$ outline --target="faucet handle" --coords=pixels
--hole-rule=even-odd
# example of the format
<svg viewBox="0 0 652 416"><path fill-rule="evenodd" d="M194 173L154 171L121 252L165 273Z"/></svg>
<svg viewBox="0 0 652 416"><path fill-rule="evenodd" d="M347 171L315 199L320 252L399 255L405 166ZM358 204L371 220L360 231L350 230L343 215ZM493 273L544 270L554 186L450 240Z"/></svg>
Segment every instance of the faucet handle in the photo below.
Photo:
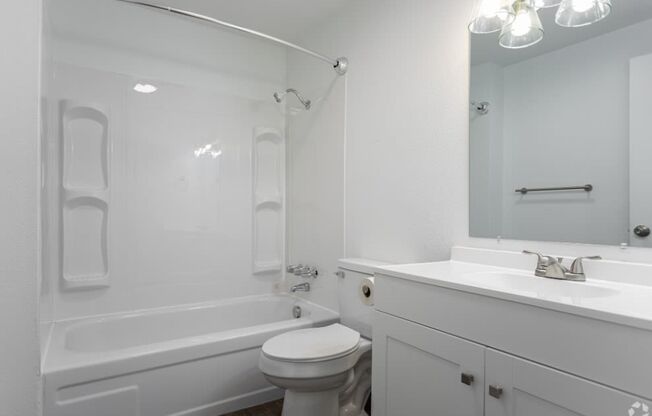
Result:
<svg viewBox="0 0 652 416"><path fill-rule="evenodd" d="M286 269L287 272L289 273L293 273L298 269L302 268L303 266L300 264L296 264L298 265L288 265Z"/></svg>
<svg viewBox="0 0 652 416"><path fill-rule="evenodd" d="M574 260L571 265L570 269L570 273L581 275L584 275L583 262L584 259L595 260L600 260L603 258L600 256L586 256L582 257L579 257Z"/></svg>
<svg viewBox="0 0 652 416"><path fill-rule="evenodd" d="M538 260L537 264L537 268L541 268L547 265L550 260L550 257L549 257L537 252L527 251L529 250L523 250L522 253L525 254L532 255L536 255Z"/></svg>

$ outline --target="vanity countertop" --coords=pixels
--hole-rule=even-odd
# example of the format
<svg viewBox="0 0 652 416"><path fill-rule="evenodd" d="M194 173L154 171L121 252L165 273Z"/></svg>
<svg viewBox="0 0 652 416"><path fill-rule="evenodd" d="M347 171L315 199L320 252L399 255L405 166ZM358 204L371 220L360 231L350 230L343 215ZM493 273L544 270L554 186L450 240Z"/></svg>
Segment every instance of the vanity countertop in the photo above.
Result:
<svg viewBox="0 0 652 416"><path fill-rule="evenodd" d="M377 268L378 274L446 288L525 304L652 331L652 285L640 284L640 276L636 279L594 279L587 271L587 282L574 282L550 279L534 276L534 268L525 271L517 261L514 268L470 262L469 249L462 249L464 256L457 256L454 249L453 259L448 261L387 266ZM606 261L604 266L613 271L615 266ZM627 274L629 269L625 265L620 273ZM466 261L457 260L456 257L463 257ZM652 279L652 264L649 268ZM640 266L636 273L641 274Z"/></svg>

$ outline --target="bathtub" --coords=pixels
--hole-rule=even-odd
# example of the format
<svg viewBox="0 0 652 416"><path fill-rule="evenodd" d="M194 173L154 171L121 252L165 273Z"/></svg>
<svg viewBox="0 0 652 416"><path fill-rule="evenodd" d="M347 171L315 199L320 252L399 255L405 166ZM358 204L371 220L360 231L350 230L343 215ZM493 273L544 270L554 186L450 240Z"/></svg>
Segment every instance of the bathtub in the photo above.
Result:
<svg viewBox="0 0 652 416"><path fill-rule="evenodd" d="M294 329L327 325L338 321L339 317L335 312L289 295L266 295L177 307L58 322L53 326L44 364L44 416L159 416L168 415L215 416L282 397L281 391L267 383L257 366L260 347L270 337ZM295 307L300 308L301 316L294 318Z"/></svg>

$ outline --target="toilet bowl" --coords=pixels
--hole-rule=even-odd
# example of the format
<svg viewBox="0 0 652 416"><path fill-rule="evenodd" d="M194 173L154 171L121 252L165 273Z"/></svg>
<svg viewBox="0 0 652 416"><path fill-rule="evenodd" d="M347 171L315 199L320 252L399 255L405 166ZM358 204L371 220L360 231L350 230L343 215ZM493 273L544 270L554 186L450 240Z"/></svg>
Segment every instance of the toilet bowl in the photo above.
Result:
<svg viewBox="0 0 652 416"><path fill-rule="evenodd" d="M374 308L359 295L361 281L373 275L373 268L387 263L358 259L340 260L338 278L338 296L341 323L319 328L313 328L291 331L272 338L263 345L258 366L269 382L286 390L282 416L368 416L365 406L369 399L371 388L371 316Z"/></svg>

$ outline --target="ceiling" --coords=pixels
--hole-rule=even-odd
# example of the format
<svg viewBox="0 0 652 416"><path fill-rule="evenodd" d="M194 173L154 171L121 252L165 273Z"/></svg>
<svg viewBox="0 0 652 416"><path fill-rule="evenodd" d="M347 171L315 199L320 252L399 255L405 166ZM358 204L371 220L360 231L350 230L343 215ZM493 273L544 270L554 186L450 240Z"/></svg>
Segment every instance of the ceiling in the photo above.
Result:
<svg viewBox="0 0 652 416"><path fill-rule="evenodd" d="M159 3L178 8L195 12L279 37L285 40L296 40L299 36L348 5L353 0L209 0L146 0L152 3Z"/></svg>
<svg viewBox="0 0 652 416"><path fill-rule="evenodd" d="M500 47L498 43L498 33L482 35L472 35L472 64L475 65L487 62L491 62L505 66L556 50L645 20L652 19L652 0L612 0L613 8L612 12L605 20L589 26L578 28L564 28L557 25L554 21L554 16L557 8L541 9L539 13L545 32L544 39L537 44L524 49L512 50Z"/></svg>

